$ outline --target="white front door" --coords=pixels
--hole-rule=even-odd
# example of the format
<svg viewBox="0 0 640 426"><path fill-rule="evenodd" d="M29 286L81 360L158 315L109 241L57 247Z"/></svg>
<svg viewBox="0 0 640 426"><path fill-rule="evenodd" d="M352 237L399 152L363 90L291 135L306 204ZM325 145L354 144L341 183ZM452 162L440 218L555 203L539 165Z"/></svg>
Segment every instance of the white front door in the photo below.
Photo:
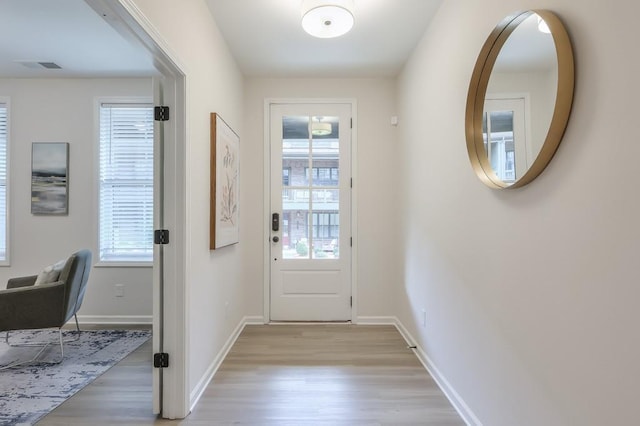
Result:
<svg viewBox="0 0 640 426"><path fill-rule="evenodd" d="M270 195L270 321L348 321L351 317L351 103L339 104L271 104L270 109L271 186Z"/></svg>

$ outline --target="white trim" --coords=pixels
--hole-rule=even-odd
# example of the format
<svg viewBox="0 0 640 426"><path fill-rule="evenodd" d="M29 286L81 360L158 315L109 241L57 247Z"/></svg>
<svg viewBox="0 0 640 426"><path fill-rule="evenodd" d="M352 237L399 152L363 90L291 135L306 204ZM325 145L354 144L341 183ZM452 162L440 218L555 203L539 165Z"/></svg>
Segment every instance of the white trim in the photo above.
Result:
<svg viewBox="0 0 640 426"><path fill-rule="evenodd" d="M442 391L455 409L468 426L482 426L481 422L437 367L410 333L398 318L394 318L394 324L409 346L413 347L417 357Z"/></svg>
<svg viewBox="0 0 640 426"><path fill-rule="evenodd" d="M351 320L354 324L357 320L357 308L358 304L357 291L358 248L357 239L357 186L356 182L357 162L357 98L264 98L263 125L264 132L263 139L263 168L264 172L263 221L264 254L263 261L263 302L264 324L270 323L270 269L271 265L270 258L270 219L271 198L270 194L271 172L270 136L271 132L270 107L275 104L349 104L351 108L352 127L350 161L351 178L353 178L353 186L351 190L351 212L351 235L353 243L351 249L351 295L352 299L351 314Z"/></svg>
<svg viewBox="0 0 640 426"><path fill-rule="evenodd" d="M142 43L154 55L154 63L164 76L165 104L174 107L173 118L165 124L165 228L173 231L172 243L165 248L164 275L164 324L153 324L163 328L164 340L163 351L172 354L172 368L163 370L163 386L162 417L172 419L186 417L189 413L189 339L190 333L187 310L189 295L186 261L189 257L186 224L188 202L185 202L186 174L185 169L186 149L188 138L186 100L187 92L186 69L158 31L132 0L117 0L126 13L119 14L127 27L123 33L128 33L135 40Z"/></svg>
<svg viewBox="0 0 640 426"><path fill-rule="evenodd" d="M246 325L263 325L264 321L263 317L257 316L246 316L240 321L225 343L194 388L191 392L190 397L190 410L192 411L197 404L230 350L244 329Z"/></svg>
<svg viewBox="0 0 640 426"><path fill-rule="evenodd" d="M358 185L357 172L358 168L357 155L357 122L357 101L355 98L351 100L351 132L351 163L350 167L352 183L350 196L351 203L350 210L351 224L351 237L352 241L351 250L351 305L351 318L352 322L357 322L357 316L359 303L358 292L358 246L358 222L357 218L358 194Z"/></svg>
<svg viewBox="0 0 640 426"><path fill-rule="evenodd" d="M245 316L244 319L245 325L263 325L265 324L265 320L263 316Z"/></svg>
<svg viewBox="0 0 640 426"><path fill-rule="evenodd" d="M127 316L117 315L78 315L78 320L79 324L90 325L152 325L153 317L150 315L131 315Z"/></svg>
<svg viewBox="0 0 640 426"><path fill-rule="evenodd" d="M394 326L398 323L398 319L393 316L358 316L355 323L359 325L394 325Z"/></svg>
<svg viewBox="0 0 640 426"><path fill-rule="evenodd" d="M165 287L164 310L164 352L171 353L173 367L163 370L163 393L162 416L171 419L186 417L189 413L189 385L188 381L189 337L190 332L187 311L189 296L187 259L189 259L188 234L186 236L188 204L185 199L187 146L187 76L186 67L179 60L157 29L132 0L84 0L126 39L132 43L144 46L153 56L155 65L163 77L165 92L165 104L173 107L172 119L165 126L165 152L167 156L165 164L165 228L173 231L172 243L166 246L164 267ZM154 330L160 330L157 310L158 292L154 290ZM156 399L159 373L154 372L154 414L160 409ZM158 342L156 336L161 333L154 333L153 350L157 351ZM154 283L158 278L157 268L154 264Z"/></svg>
<svg viewBox="0 0 640 426"><path fill-rule="evenodd" d="M83 0L90 6L126 40L133 45L140 45L147 49L154 57L154 65L160 74L176 76L177 74L186 75L186 67L178 60L178 56L164 39L157 29L135 3L135 0Z"/></svg>
<svg viewBox="0 0 640 426"><path fill-rule="evenodd" d="M272 321L267 324L273 326L287 326L296 325L313 326L317 326L334 325L338 326L342 325L347 326L353 325L351 321L331 321L327 322L321 321Z"/></svg>
<svg viewBox="0 0 640 426"><path fill-rule="evenodd" d="M263 241L266 241L265 245L263 261L263 313L265 324L269 323L271 317L270 312L270 273L271 269L270 252L270 219L271 190L271 171L270 136L271 132L270 107L272 103L272 99L265 99L263 116L264 122L263 127L264 131L263 140L263 169L264 173L263 184L263 237Z"/></svg>

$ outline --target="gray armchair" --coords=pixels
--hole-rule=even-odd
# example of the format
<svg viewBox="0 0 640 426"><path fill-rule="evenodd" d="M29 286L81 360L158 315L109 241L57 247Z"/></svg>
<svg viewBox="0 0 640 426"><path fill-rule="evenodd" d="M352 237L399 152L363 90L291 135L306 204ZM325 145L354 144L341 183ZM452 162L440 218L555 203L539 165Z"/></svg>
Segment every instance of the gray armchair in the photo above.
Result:
<svg viewBox="0 0 640 426"><path fill-rule="evenodd" d="M0 290L0 332L7 332L5 342L9 343L9 331L31 329L52 328L57 327L59 331L59 337L61 349L61 361L64 353L61 327L73 317L75 318L77 332L81 333L76 314L81 307L90 271L92 254L89 250L83 249L71 255L64 264L57 281L50 283L35 285L37 275L9 279L6 290ZM21 362L0 368L1 369L25 363Z"/></svg>

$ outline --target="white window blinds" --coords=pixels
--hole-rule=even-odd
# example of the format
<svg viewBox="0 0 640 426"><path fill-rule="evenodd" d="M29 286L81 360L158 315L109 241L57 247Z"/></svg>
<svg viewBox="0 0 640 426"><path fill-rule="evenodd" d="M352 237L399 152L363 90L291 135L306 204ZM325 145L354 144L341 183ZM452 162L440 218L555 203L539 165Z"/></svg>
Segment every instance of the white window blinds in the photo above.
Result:
<svg viewBox="0 0 640 426"><path fill-rule="evenodd" d="M153 111L152 105L128 104L108 104L102 103L100 109L100 139L99 240L99 251L100 261L109 262L151 262L153 258Z"/></svg>
<svg viewBox="0 0 640 426"><path fill-rule="evenodd" d="M7 153L8 133L8 109L6 103L0 103L0 261L8 261L7 221Z"/></svg>

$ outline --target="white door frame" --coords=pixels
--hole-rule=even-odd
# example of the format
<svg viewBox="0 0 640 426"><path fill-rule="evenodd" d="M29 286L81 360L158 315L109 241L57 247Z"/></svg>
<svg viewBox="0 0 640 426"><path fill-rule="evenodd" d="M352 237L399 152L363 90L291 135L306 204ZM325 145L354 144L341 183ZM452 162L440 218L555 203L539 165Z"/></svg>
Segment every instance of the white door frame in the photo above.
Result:
<svg viewBox="0 0 640 426"><path fill-rule="evenodd" d="M270 323L270 273L271 263L270 259L271 237L271 223L270 219L271 205L271 169L270 132L271 122L270 118L271 105L278 104L350 104L352 117L351 154L351 175L353 179L351 198L351 232L353 240L351 250L351 291L352 297L351 322L355 324L357 320L358 305L357 282L358 241L357 234L357 159L357 100L353 98L266 98L264 102L264 110L263 114L264 122L263 128L264 132L263 155L264 162L263 233L264 248L263 269L263 320L265 324Z"/></svg>
<svg viewBox="0 0 640 426"><path fill-rule="evenodd" d="M132 0L84 0L87 4L99 13L112 26L131 43L143 47L153 55L154 63L160 72L164 90L164 103L170 107L171 116L164 128L164 148L165 154L164 227L170 231L170 244L164 246L164 346L163 351L171 355L169 368L163 370L162 416L170 419L187 417L190 410L190 396L187 365L189 333L186 311L188 296L186 283L186 205L184 193L186 174L185 160L186 132L186 72L161 36ZM153 330L159 330L159 285L158 256L154 254L153 293ZM154 368L154 386L158 386L159 372ZM159 401L154 401L154 414L160 410ZM157 342L154 338L154 352L158 351Z"/></svg>

